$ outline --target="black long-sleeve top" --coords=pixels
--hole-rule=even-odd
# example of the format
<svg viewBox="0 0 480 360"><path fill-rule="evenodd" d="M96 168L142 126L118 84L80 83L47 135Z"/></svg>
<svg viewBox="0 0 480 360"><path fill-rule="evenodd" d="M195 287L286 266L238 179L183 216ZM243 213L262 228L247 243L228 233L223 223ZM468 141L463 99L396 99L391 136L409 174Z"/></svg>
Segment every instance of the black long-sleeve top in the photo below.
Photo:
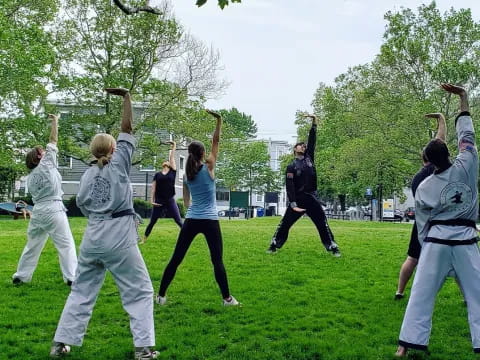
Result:
<svg viewBox="0 0 480 360"><path fill-rule="evenodd" d="M292 163L287 166L286 173L286 187L288 199L291 207L296 207L297 196L302 193L311 193L317 191L317 176L314 164L314 156L316 141L316 132L317 128L316 124L313 124L309 132L308 140L306 150L304 156L297 157Z"/></svg>

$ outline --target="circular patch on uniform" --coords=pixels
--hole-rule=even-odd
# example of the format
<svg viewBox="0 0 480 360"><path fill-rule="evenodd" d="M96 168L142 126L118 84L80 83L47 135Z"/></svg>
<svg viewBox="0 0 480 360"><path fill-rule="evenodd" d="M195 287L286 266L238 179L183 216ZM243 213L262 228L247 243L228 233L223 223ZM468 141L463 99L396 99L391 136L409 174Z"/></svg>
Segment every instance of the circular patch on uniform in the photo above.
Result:
<svg viewBox="0 0 480 360"><path fill-rule="evenodd" d="M447 212L452 212L459 213L464 211L468 209L472 206L472 192L471 188L467 185L463 183L458 182L454 182L449 184L442 190L440 198L441 204Z"/></svg>
<svg viewBox="0 0 480 360"><path fill-rule="evenodd" d="M29 187L31 192L35 192L34 193L39 191L45 186L46 180L43 175L38 173L35 173L30 175L30 180L29 178L28 185Z"/></svg>
<svg viewBox="0 0 480 360"><path fill-rule="evenodd" d="M90 190L90 195L93 201L93 206L100 206L104 204L110 200L110 188L111 190L110 182L106 179L99 175L94 177L93 183Z"/></svg>

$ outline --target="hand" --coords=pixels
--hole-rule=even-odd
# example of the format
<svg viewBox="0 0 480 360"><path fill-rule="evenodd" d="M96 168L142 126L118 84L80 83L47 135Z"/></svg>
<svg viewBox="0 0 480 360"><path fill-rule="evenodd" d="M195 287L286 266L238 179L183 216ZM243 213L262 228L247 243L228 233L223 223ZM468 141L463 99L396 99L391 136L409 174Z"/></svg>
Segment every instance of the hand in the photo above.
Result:
<svg viewBox="0 0 480 360"><path fill-rule="evenodd" d="M114 95L122 96L123 97L129 93L129 90L128 90L124 88L105 88L104 90L108 93Z"/></svg>
<svg viewBox="0 0 480 360"><path fill-rule="evenodd" d="M448 83L441 84L441 86L445 91L451 93L462 96L462 95L466 95L466 91L463 87Z"/></svg>
<svg viewBox="0 0 480 360"><path fill-rule="evenodd" d="M313 120L316 120L317 119L316 115L312 114L303 114L303 117L310 118Z"/></svg>
<svg viewBox="0 0 480 360"><path fill-rule="evenodd" d="M429 113L424 115L426 116L424 117L428 118L439 119L445 116L441 113Z"/></svg>
<svg viewBox="0 0 480 360"><path fill-rule="evenodd" d="M299 207L295 207L291 210L301 213L302 213L306 211L307 210Z"/></svg>
<svg viewBox="0 0 480 360"><path fill-rule="evenodd" d="M208 109L205 109L206 112L214 117L218 120L221 119L221 115L216 112L213 111Z"/></svg>
<svg viewBox="0 0 480 360"><path fill-rule="evenodd" d="M159 207L163 205L161 204L159 204L155 202L151 202L151 204L155 207Z"/></svg>
<svg viewBox="0 0 480 360"><path fill-rule="evenodd" d="M57 123L60 117L60 115L52 114L48 114L48 118L52 120L53 121L57 121Z"/></svg>
<svg viewBox="0 0 480 360"><path fill-rule="evenodd" d="M172 149L176 147L176 142L174 141L167 141L164 143L171 145L172 147Z"/></svg>

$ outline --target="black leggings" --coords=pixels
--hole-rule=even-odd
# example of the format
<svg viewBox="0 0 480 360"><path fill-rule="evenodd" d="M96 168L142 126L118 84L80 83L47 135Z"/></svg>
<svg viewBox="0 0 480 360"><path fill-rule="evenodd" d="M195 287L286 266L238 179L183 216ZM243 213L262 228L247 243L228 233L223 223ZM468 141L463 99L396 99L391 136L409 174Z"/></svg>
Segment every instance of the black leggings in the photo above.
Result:
<svg viewBox="0 0 480 360"><path fill-rule="evenodd" d="M187 251L196 235L200 233L204 234L210 251L211 260L214 268L215 278L219 286L224 299L230 296L226 271L222 260L223 246L221 232L218 220L196 219L189 218L185 220L180 232L173 255L164 271L160 285L159 296L165 297L167 289L174 277L177 269L183 260Z"/></svg>
<svg viewBox="0 0 480 360"><path fill-rule="evenodd" d="M183 226L178 206L173 197L168 200L169 201L161 206L154 206L152 210L150 221L145 231L145 237L149 236L152 230L158 219L167 215L167 212L171 214L174 220L180 228Z"/></svg>

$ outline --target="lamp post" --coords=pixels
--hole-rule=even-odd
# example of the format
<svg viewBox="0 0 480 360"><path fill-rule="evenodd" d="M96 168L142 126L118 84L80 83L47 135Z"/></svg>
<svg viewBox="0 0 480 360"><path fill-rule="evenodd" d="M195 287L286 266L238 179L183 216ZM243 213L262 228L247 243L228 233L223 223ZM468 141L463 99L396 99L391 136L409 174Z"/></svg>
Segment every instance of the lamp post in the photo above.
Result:
<svg viewBox="0 0 480 360"><path fill-rule="evenodd" d="M370 221L373 221L373 193L371 188L367 188L365 194L365 198L370 201Z"/></svg>

